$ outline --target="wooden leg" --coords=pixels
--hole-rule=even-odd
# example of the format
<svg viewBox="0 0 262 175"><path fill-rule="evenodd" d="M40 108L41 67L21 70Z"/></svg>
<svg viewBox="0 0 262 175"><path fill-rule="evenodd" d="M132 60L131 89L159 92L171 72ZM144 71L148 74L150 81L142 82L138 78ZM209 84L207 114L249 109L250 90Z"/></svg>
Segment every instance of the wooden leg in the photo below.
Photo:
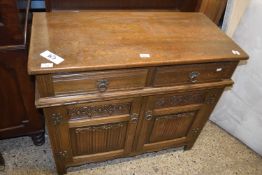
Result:
<svg viewBox="0 0 262 175"><path fill-rule="evenodd" d="M55 161L56 165L56 168L57 172L59 175L63 175L67 173L66 167L65 167L63 162L61 162Z"/></svg>
<svg viewBox="0 0 262 175"><path fill-rule="evenodd" d="M193 145L188 145L184 146L184 151L187 151L191 149Z"/></svg>
<svg viewBox="0 0 262 175"><path fill-rule="evenodd" d="M35 146L40 146L44 144L45 142L45 132L42 132L35 135L32 135L31 138Z"/></svg>
<svg viewBox="0 0 262 175"><path fill-rule="evenodd" d="M5 162L3 157L0 151L0 171L3 171L5 168Z"/></svg>

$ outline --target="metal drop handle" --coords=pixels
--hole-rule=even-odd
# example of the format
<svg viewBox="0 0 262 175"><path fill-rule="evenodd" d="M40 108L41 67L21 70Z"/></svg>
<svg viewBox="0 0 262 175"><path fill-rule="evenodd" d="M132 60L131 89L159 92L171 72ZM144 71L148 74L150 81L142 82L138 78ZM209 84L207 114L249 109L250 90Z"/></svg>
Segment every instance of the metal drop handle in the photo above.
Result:
<svg viewBox="0 0 262 175"><path fill-rule="evenodd" d="M102 79L104 80L98 80L97 83L97 88L99 92L105 92L107 90L109 82L108 84L108 80Z"/></svg>
<svg viewBox="0 0 262 175"><path fill-rule="evenodd" d="M152 111L147 111L145 115L145 119L149 121L152 120L153 116Z"/></svg>
<svg viewBox="0 0 262 175"><path fill-rule="evenodd" d="M194 72L196 71L192 72L189 74L190 81L193 83L196 83L198 81L197 78L200 74L199 72Z"/></svg>
<svg viewBox="0 0 262 175"><path fill-rule="evenodd" d="M133 113L131 116L131 122L133 123L137 123L139 118L138 119L138 114L137 113Z"/></svg>

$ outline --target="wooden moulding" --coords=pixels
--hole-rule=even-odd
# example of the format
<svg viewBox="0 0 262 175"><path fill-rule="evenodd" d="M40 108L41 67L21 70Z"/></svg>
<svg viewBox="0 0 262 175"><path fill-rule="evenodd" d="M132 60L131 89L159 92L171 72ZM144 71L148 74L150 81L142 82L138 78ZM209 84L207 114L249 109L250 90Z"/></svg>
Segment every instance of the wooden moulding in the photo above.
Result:
<svg viewBox="0 0 262 175"><path fill-rule="evenodd" d="M46 97L42 98L38 96L37 94L35 103L38 108L66 105L82 103L90 102L107 100L114 99L120 99L139 96L145 96L164 93L173 92L180 92L193 90L204 89L210 89L220 87L224 87L233 85L233 81L231 80L222 80L224 81L207 83L188 85L184 85L167 87L151 88L147 88L140 90L136 90L125 92L116 92L100 94L75 95L71 96L53 97Z"/></svg>

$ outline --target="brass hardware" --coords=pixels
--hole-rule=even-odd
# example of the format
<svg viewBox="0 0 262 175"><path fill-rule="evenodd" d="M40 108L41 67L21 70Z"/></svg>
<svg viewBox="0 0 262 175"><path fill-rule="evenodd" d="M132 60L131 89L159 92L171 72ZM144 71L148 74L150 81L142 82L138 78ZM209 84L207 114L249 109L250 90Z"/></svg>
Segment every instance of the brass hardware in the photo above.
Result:
<svg viewBox="0 0 262 175"><path fill-rule="evenodd" d="M131 115L131 121L132 123L136 123L138 120L138 114L134 113Z"/></svg>
<svg viewBox="0 0 262 175"><path fill-rule="evenodd" d="M67 151L61 151L57 153L56 152L56 156L60 159L65 159L67 156Z"/></svg>
<svg viewBox="0 0 262 175"><path fill-rule="evenodd" d="M153 116L152 111L147 111L145 117L145 119L149 121L152 120Z"/></svg>
<svg viewBox="0 0 262 175"><path fill-rule="evenodd" d="M104 80L98 80L97 83L97 87L100 93L101 92L105 92L107 90L109 82L108 84L108 80L102 79Z"/></svg>
<svg viewBox="0 0 262 175"><path fill-rule="evenodd" d="M52 116L52 121L54 125L56 125L60 124L63 119L63 118L60 113L53 113Z"/></svg>
<svg viewBox="0 0 262 175"><path fill-rule="evenodd" d="M197 81L197 77L201 74L198 72L191 72L189 75L190 80L192 83L196 83Z"/></svg>

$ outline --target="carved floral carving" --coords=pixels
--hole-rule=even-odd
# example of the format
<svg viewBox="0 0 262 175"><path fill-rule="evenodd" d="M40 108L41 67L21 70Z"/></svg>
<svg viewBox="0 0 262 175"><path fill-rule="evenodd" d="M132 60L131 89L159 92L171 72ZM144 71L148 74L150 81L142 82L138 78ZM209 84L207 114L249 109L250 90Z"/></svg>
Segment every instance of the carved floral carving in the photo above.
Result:
<svg viewBox="0 0 262 175"><path fill-rule="evenodd" d="M158 108L166 107L170 106L183 105L195 103L203 103L205 99L205 93L203 92L201 93L191 93L179 95L168 96L157 99L155 103L155 107Z"/></svg>
<svg viewBox="0 0 262 175"><path fill-rule="evenodd" d="M219 93L216 91L211 91L213 92L209 92L206 97L205 103L208 104L212 104L216 103L219 98L220 93Z"/></svg>
<svg viewBox="0 0 262 175"><path fill-rule="evenodd" d="M130 103L127 103L123 104L110 104L95 106L85 106L75 107L68 109L68 115L72 118L76 118L80 117L85 116L90 118L98 116L101 117L106 116L110 116L114 114L124 114L129 113L129 112L131 105Z"/></svg>

